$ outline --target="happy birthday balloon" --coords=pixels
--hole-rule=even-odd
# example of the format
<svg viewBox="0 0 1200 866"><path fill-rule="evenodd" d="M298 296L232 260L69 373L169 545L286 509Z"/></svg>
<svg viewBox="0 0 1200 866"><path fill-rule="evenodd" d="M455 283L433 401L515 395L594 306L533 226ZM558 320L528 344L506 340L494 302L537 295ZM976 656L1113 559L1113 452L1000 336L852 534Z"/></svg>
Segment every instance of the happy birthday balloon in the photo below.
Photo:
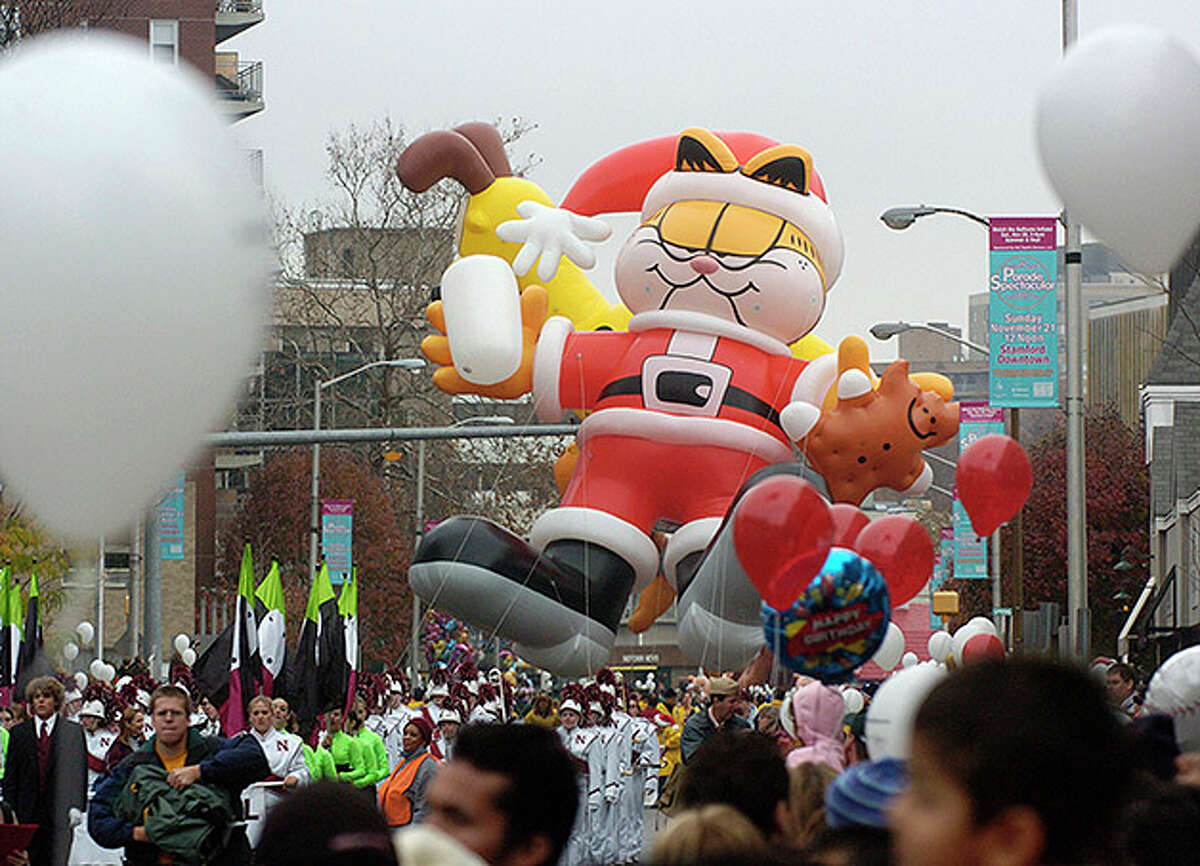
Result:
<svg viewBox="0 0 1200 866"><path fill-rule="evenodd" d="M929 534L921 524L911 518L900 515L888 515L872 521L859 533L853 545L854 549L878 568L887 582L892 605L899 606L911 600L928 581L933 569L934 551Z"/></svg>
<svg viewBox="0 0 1200 866"><path fill-rule="evenodd" d="M1182 42L1165 32L1126 23L1096 32L1074 45L1045 83L1037 107L1037 140L1043 167L1067 209L1129 265L1149 274L1165 272L1178 260L1200 223L1200 63Z"/></svg>
<svg viewBox="0 0 1200 866"><path fill-rule="evenodd" d="M832 545L852 549L859 532L870 522L870 518L856 506L848 503L833 503L829 508L833 526Z"/></svg>
<svg viewBox="0 0 1200 866"><path fill-rule="evenodd" d="M738 560L766 603L777 610L786 610L795 601L801 590L821 567L830 551L833 526L828 504L812 485L792 475L776 475L756 484L738 501L733 518L734 544Z"/></svg>
<svg viewBox="0 0 1200 866"><path fill-rule="evenodd" d="M973 530L980 536L989 535L1016 514L1026 502L1032 487L1032 466L1028 456L1019 443L1006 435L992 434L978 439L966 448L960 455L956 472L956 484L959 497L970 518Z"/></svg>
<svg viewBox="0 0 1200 866"><path fill-rule="evenodd" d="M764 602L761 611L766 646L791 670L830 683L842 682L850 678L854 670L870 658L882 643L889 628L890 610L887 585L878 570L867 560L850 550L834 547L819 572L792 606L781 612Z"/></svg>
<svg viewBox="0 0 1200 866"><path fill-rule="evenodd" d="M184 64L169 67L148 62L145 43L93 29L30 38L0 61L0 179L5 217L0 235L0 305L12 316L0 348L0 475L41 520L65 536L93 537L127 527L176 469L186 463L204 433L221 423L257 351L269 296L268 220L256 186L216 104L212 83Z"/></svg>

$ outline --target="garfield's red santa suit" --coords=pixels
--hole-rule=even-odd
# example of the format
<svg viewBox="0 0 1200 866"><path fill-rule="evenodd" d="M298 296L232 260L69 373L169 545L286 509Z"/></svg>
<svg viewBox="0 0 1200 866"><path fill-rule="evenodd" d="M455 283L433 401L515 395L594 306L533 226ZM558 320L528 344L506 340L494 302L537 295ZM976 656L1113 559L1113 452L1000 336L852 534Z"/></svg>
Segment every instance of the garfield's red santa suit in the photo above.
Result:
<svg viewBox="0 0 1200 866"><path fill-rule="evenodd" d="M427 534L415 556L410 578L419 594L519 643L518 654L536 665L567 674L594 670L606 661L625 602L662 568L669 581L687 580L742 483L759 468L793 458L792 445L812 428L837 364L796 360L787 346L813 329L844 260L841 235L808 152L794 145L775 145L739 161L720 137L694 128L678 138L674 167L653 184L643 202L640 225L623 246L615 266L617 291L633 315L627 332L574 332L567 318L551 317L541 327L531 365L532 393L539 418L555 423L570 413L586 413L576 435L581 455L560 507L541 514L532 527L528 544L481 518L453 518ZM650 536L660 521L676 527L662 555Z"/></svg>

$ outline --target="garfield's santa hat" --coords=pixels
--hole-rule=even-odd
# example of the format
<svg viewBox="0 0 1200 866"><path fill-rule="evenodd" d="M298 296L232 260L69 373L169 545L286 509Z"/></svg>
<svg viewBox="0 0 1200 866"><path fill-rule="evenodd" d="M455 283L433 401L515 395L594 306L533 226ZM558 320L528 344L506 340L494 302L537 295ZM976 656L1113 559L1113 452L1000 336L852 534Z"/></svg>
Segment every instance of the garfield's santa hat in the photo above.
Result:
<svg viewBox="0 0 1200 866"><path fill-rule="evenodd" d="M638 211L645 223L673 204L688 201L729 203L776 215L789 226L782 239L815 262L828 291L840 274L844 257L843 237L827 201L824 187L809 153L796 145L782 145L764 136L743 132L714 132L692 127L679 134L630 145L598 161L581 175L562 202L562 208L584 215Z"/></svg>

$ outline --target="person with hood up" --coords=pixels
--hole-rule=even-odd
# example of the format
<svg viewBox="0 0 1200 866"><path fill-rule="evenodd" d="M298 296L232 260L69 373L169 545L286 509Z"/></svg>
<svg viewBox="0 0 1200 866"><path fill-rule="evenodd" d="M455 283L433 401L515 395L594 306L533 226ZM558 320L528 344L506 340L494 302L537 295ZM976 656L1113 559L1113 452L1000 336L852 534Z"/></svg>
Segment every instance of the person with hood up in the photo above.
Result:
<svg viewBox="0 0 1200 866"><path fill-rule="evenodd" d="M805 762L823 764L839 772L845 769L845 752L842 740L842 722L845 711L843 697L839 691L815 680L795 688L785 697L784 706L789 712L781 712L781 719L787 732L802 744L788 753L786 763L789 769Z"/></svg>

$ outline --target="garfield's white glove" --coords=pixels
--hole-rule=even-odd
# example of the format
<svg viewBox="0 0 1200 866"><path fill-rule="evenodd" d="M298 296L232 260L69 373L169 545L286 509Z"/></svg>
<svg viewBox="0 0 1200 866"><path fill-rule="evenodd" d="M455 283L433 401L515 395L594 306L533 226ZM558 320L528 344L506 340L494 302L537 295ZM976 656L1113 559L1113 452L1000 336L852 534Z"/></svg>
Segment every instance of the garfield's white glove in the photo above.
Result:
<svg viewBox="0 0 1200 866"><path fill-rule="evenodd" d="M524 276L538 260L538 276L543 282L555 277L562 254L584 269L593 267L596 262L595 253L582 241L604 241L611 235L611 228L600 220L579 215L566 210L546 206L532 200L519 203L516 209L523 219L506 221L497 227L496 234L502 241L523 243L512 264L513 271L519 276Z"/></svg>

